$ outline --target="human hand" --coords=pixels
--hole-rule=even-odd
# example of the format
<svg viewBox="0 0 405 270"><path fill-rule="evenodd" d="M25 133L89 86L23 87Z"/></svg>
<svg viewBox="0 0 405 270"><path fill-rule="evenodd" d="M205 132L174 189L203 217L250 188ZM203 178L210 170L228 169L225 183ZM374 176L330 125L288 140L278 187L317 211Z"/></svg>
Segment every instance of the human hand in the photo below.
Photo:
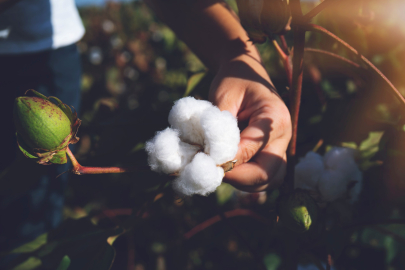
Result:
<svg viewBox="0 0 405 270"><path fill-rule="evenodd" d="M286 150L291 137L291 119L288 109L276 92L265 69L259 61L250 55L242 54L221 65L211 86L208 99L222 110L228 110L237 118L241 129L241 139L236 157L238 161L235 168L226 174L224 180L239 189L251 192L256 192L279 186L282 182L285 175L286 165Z"/></svg>

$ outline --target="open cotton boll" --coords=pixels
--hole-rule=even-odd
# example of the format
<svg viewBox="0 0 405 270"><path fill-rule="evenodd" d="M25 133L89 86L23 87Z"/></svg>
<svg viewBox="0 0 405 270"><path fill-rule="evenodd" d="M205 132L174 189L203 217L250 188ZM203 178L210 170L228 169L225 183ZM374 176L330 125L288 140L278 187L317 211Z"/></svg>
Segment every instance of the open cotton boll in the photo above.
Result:
<svg viewBox="0 0 405 270"><path fill-rule="evenodd" d="M205 196L215 191L217 187L221 184L224 175L224 171L221 167L217 167L213 159L209 156L203 153L197 153L194 158L180 173L179 177L174 180L173 185L173 189L180 194L188 196L195 194L199 194Z"/></svg>
<svg viewBox="0 0 405 270"><path fill-rule="evenodd" d="M204 135L203 130L201 126L200 120L201 116L206 109L214 107L210 102L202 100L197 100L192 97L186 97L176 101L169 114L168 120L171 126L176 129L180 130L180 136L184 141L201 145L203 145L204 141Z"/></svg>
<svg viewBox="0 0 405 270"><path fill-rule="evenodd" d="M348 181L346 177L345 173L338 170L325 170L322 174L319 183L318 188L323 200L329 202L333 201L344 196L346 194L347 190Z"/></svg>
<svg viewBox="0 0 405 270"><path fill-rule="evenodd" d="M354 203L358 201L361 192L362 186L362 179L359 179L361 180L355 182L354 186L349 190L349 199L350 203Z"/></svg>
<svg viewBox="0 0 405 270"><path fill-rule="evenodd" d="M221 111L216 107L212 107L205 110L203 115L201 117L201 123L205 137L205 147L204 152L210 155L214 160L217 166L233 159L237 153L240 140L240 131L237 124L237 119L228 111Z"/></svg>
<svg viewBox="0 0 405 270"><path fill-rule="evenodd" d="M358 201L361 192L362 186L362 180L363 176L361 171L359 170L357 166L356 167L352 169L352 170L348 176L349 184L353 185L354 184L349 190L349 199L350 203L354 203L354 202Z"/></svg>
<svg viewBox="0 0 405 270"><path fill-rule="evenodd" d="M322 156L318 154L311 151L307 153L305 157L301 159L295 167L294 182L294 187L313 191L317 191L317 187L321 176L324 170L324 164Z"/></svg>
<svg viewBox="0 0 405 270"><path fill-rule="evenodd" d="M197 152L199 150L198 147L187 144L180 141L178 131L170 128L166 128L166 129L157 133L154 138L146 143L146 150L148 154L148 161L150 166L153 171L162 172L168 174L174 173L179 171L188 163Z"/></svg>
<svg viewBox="0 0 405 270"><path fill-rule="evenodd" d="M351 167L356 166L357 166L354 159L354 155L356 150L350 148L340 147L333 147L331 150L326 153L324 157L325 167L329 169L339 169L346 170Z"/></svg>

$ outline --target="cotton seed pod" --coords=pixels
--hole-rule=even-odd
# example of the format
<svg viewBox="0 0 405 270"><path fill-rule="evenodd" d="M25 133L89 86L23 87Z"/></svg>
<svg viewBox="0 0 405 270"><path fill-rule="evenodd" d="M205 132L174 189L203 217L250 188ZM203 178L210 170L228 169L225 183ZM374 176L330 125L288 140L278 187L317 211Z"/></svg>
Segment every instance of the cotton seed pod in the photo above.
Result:
<svg viewBox="0 0 405 270"><path fill-rule="evenodd" d="M247 32L251 41L255 43L263 43L266 41L266 37L270 37L274 34L279 34L289 29L290 17L290 11L288 5L287 0L237 0L237 2L241 23Z"/></svg>
<svg viewBox="0 0 405 270"><path fill-rule="evenodd" d="M80 122L76 114L71 111L70 107L64 104L58 99L54 97L48 98L32 89L31 91L35 96L31 97L27 96L16 98L14 105L14 122L16 129L17 141L20 149L26 157L37 159L37 163L46 165L54 163L59 164L67 163L66 150L69 144L75 143L80 139L76 135ZM54 104L51 100L55 100Z"/></svg>
<svg viewBox="0 0 405 270"><path fill-rule="evenodd" d="M316 203L306 191L298 189L287 195L282 196L279 202L278 208L280 220L286 227L295 232L300 233L305 232L309 230L311 225L315 223L317 219L318 212L318 208Z"/></svg>
<svg viewBox="0 0 405 270"><path fill-rule="evenodd" d="M263 31L269 36L276 34L280 34L286 31L290 30L290 10L288 5L287 0L264 0L263 10L261 14L261 23Z"/></svg>

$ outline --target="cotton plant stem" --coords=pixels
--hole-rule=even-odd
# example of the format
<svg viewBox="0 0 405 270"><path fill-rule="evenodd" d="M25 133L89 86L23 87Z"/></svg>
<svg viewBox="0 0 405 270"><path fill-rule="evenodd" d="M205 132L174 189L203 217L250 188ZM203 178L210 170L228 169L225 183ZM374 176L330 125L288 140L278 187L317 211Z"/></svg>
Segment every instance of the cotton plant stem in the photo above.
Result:
<svg viewBox="0 0 405 270"><path fill-rule="evenodd" d="M319 4L314 8L306 14L303 17L303 21L308 22L314 17L322 11L328 7L336 2L341 1L339 0L325 0Z"/></svg>
<svg viewBox="0 0 405 270"><path fill-rule="evenodd" d="M288 150L288 154L290 157L294 157L296 152L296 144L297 136L298 120L301 98L302 85L303 75L303 60L305 41L305 30L301 28L299 23L302 19L302 12L300 2L299 0L290 0L290 6L292 17L292 28L294 37L293 40L294 43L293 58L292 87L290 93L290 110L292 122L292 138Z"/></svg>
<svg viewBox="0 0 405 270"><path fill-rule="evenodd" d="M385 81L395 96L400 100L403 105L405 105L405 99L388 78L376 67L365 57L362 55L354 48L346 42L341 39L326 29L318 25L312 24L305 24L305 29L309 31L314 31L322 33L327 35L345 47L359 58L366 65Z"/></svg>
<svg viewBox="0 0 405 270"><path fill-rule="evenodd" d="M358 64L346 58L334 53L327 51L319 49L311 48L305 48L304 51L307 52L322 54L329 56L346 63L356 68L360 68L362 67Z"/></svg>
<svg viewBox="0 0 405 270"><path fill-rule="evenodd" d="M331 254L329 254L328 253L327 258L326 270L331 270L331 266L333 265L333 262Z"/></svg>
<svg viewBox="0 0 405 270"><path fill-rule="evenodd" d="M289 49L284 35L279 35L280 40L281 42L282 48L286 54L287 55L289 56L290 55L290 51Z"/></svg>
<svg viewBox="0 0 405 270"><path fill-rule="evenodd" d="M273 39L272 42L278 53L283 62L283 64L286 74L288 82L289 89L291 89L292 81L292 67L291 58L288 53L288 47L287 50L287 54L284 47L284 49L283 49L280 47L276 39Z"/></svg>
<svg viewBox="0 0 405 270"><path fill-rule="evenodd" d="M137 171L146 170L146 168L134 167L125 168L123 167L88 167L80 165L79 163L69 148L68 146L67 148L67 153L72 163L73 167L71 171L75 174L79 175L88 174L99 174L118 173L133 172Z"/></svg>
<svg viewBox="0 0 405 270"><path fill-rule="evenodd" d="M267 219L248 209L235 209L230 211L224 212L224 217L229 218L239 216L248 216L253 218L263 223L267 224L271 224L271 221ZM216 216L210 218L199 224L192 229L183 235L185 239L189 239L192 237L196 234L202 231L220 221L221 221L221 217L220 215L216 215Z"/></svg>

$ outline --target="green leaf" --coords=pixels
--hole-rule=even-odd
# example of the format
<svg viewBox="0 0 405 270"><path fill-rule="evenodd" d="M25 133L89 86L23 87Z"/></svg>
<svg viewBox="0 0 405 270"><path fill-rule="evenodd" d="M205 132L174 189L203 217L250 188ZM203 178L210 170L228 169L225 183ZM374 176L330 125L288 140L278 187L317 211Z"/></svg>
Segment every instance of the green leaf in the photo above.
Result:
<svg viewBox="0 0 405 270"><path fill-rule="evenodd" d="M205 71L201 72L199 72L191 76L188 80L185 93L184 92L184 97L189 96L191 92L195 89L207 74L207 72Z"/></svg>
<svg viewBox="0 0 405 270"><path fill-rule="evenodd" d="M27 260L13 268L11 269L14 270L29 270L34 269L41 265L41 260L35 257L31 257L27 259Z"/></svg>
<svg viewBox="0 0 405 270"><path fill-rule="evenodd" d="M268 270L277 270L281 264L281 257L274 253L270 253L266 255L263 260L264 260L264 263L267 269Z"/></svg>
<svg viewBox="0 0 405 270"><path fill-rule="evenodd" d="M62 150L58 152L57 152L52 158L50 161L51 163L56 164L63 164L67 163L67 161L66 150Z"/></svg>
<svg viewBox="0 0 405 270"><path fill-rule="evenodd" d="M37 97L47 100L49 100L46 96L32 89L28 90L26 93L29 91L31 92Z"/></svg>
<svg viewBox="0 0 405 270"><path fill-rule="evenodd" d="M11 253L27 253L32 252L36 250L45 244L46 244L47 240L47 233L44 233L32 241L25 244L11 251Z"/></svg>
<svg viewBox="0 0 405 270"><path fill-rule="evenodd" d="M67 270L71 262L70 258L68 257L70 256L65 255L62 259L62 260L57 269L55 270Z"/></svg>
<svg viewBox="0 0 405 270"><path fill-rule="evenodd" d="M115 250L107 243L107 239L111 236L120 234L124 231L119 228L102 229L95 225L87 218L84 218L75 220L69 219L62 223L58 228L39 237L34 241L14 250L13 253L20 253L20 256L13 260L10 264L11 267L19 266L24 262L31 257L36 257L42 264L45 269L55 269L67 265L67 260L70 260L68 269L81 270L79 269L88 270L107 270L110 268L115 256ZM65 258L67 255L68 259Z"/></svg>
<svg viewBox="0 0 405 270"><path fill-rule="evenodd" d="M370 132L368 138L361 143L359 147L359 149L360 151L369 153L373 154L378 151L379 147L379 143L384 133L383 131L378 131L380 132Z"/></svg>
<svg viewBox="0 0 405 270"><path fill-rule="evenodd" d="M221 205L225 204L225 203L231 199L233 195L235 190L231 185L224 183L222 183L216 190L216 195L218 204Z"/></svg>
<svg viewBox="0 0 405 270"><path fill-rule="evenodd" d="M39 157L35 156L32 154L27 150L25 149L29 149L29 148L23 140L18 134L19 133L16 133L17 139L17 143L19 148L24 155L29 158L37 158Z"/></svg>

